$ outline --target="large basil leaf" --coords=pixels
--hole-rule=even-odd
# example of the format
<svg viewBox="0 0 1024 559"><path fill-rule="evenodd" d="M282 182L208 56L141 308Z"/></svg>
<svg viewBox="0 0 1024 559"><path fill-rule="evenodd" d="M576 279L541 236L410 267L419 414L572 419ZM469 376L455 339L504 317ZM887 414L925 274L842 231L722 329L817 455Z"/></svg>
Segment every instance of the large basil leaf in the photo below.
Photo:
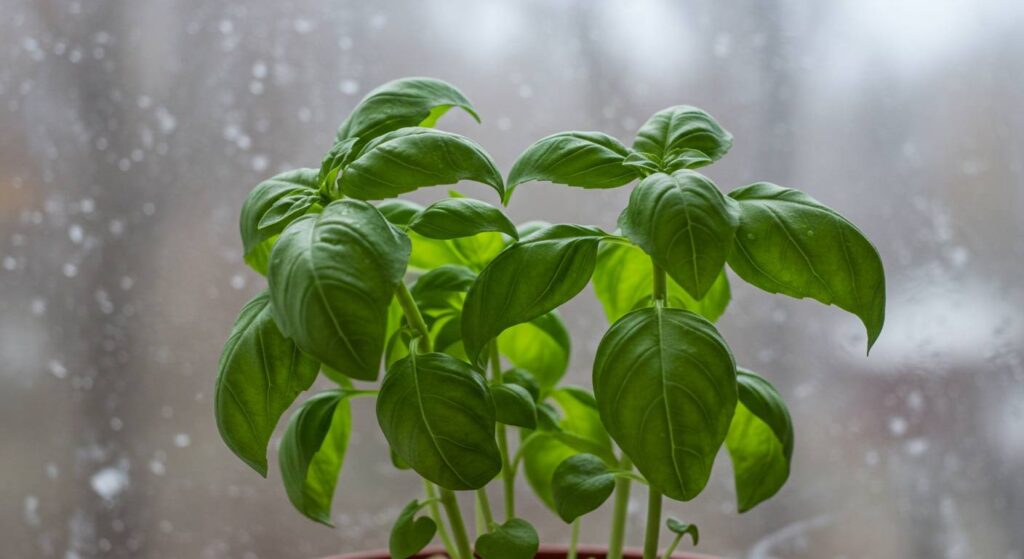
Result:
<svg viewBox="0 0 1024 559"><path fill-rule="evenodd" d="M675 500L690 500L702 491L708 480L715 457L727 434L737 401L736 368L729 348L710 322L688 311L658 306L634 311L616 322L602 339L595 358L593 384L601 418L609 433L654 488Z"/></svg>
<svg viewBox="0 0 1024 559"><path fill-rule="evenodd" d="M319 196L317 174L316 169L297 169L280 174L260 183L250 192L242 206L239 223L245 262L262 275L266 275L270 252L277 237L289 223L307 211L316 210L320 206L312 204ZM310 201L309 205L302 209L303 201ZM272 218L264 221L272 210Z"/></svg>
<svg viewBox="0 0 1024 559"><path fill-rule="evenodd" d="M479 536L476 542L475 549L476 554L482 559L533 559L537 554L539 547L539 537L533 526L526 521L519 518L512 518L493 531Z"/></svg>
<svg viewBox="0 0 1024 559"><path fill-rule="evenodd" d="M682 105L668 108L654 114L638 131L633 147L636 151L644 153L661 162L662 171L671 172L684 168L694 168L709 164L725 155L732 146L732 135L721 127L709 114L695 107Z"/></svg>
<svg viewBox="0 0 1024 559"><path fill-rule="evenodd" d="M291 417L279 450L279 463L286 492L294 507L310 519L330 526L330 510L335 488L345 455L351 432L351 411L347 400L353 393L347 390L331 390L317 395L304 402Z"/></svg>
<svg viewBox="0 0 1024 559"><path fill-rule="evenodd" d="M374 380L377 376L385 341L388 309L394 290L404 275L410 250L409 241L403 233L388 223L373 205L355 200L341 200L330 203L320 214L306 216L296 221L282 233L272 252L268 278L274 315L283 332L303 350L337 371L356 379Z"/></svg>
<svg viewBox="0 0 1024 559"><path fill-rule="evenodd" d="M729 196L739 202L741 218L734 249L729 258L729 264L742 279L768 292L783 294L798 298L810 297L826 304L833 304L858 316L866 327L869 349L878 337L884 324L885 304L885 282L882 262L875 248L854 225L837 213L802 192L768 183L756 183L731 192Z"/></svg>
<svg viewBox="0 0 1024 559"><path fill-rule="evenodd" d="M384 434L394 452L424 478L445 488L456 490L478 489L495 477L501 470L501 457L494 437L495 409L486 383L481 374L467 364L446 354L436 353L418 354L414 353L392 365L385 377L377 399L377 417Z"/></svg>
<svg viewBox="0 0 1024 559"><path fill-rule="evenodd" d="M491 186L502 198L504 194L503 179L492 158L475 142L459 135L428 128L403 128L381 136L368 143L362 150L344 169L337 181L342 194L349 197L370 200L389 198L424 187L454 184L462 180L472 180Z"/></svg>
<svg viewBox="0 0 1024 559"><path fill-rule="evenodd" d="M529 181L545 181L585 188L614 188L628 183L637 178L637 173L623 164L630 152L628 148L616 139L602 132L562 132L543 138L529 147L517 160L510 171L506 194L506 203L516 185Z"/></svg>
<svg viewBox="0 0 1024 559"><path fill-rule="evenodd" d="M709 179L693 171L683 170L670 175L659 173L645 178L632 192L628 206L619 219L619 225L625 235L638 245L682 287L695 299L702 299L718 278L731 248L739 220L739 211L735 202L723 195Z"/></svg>
<svg viewBox="0 0 1024 559"><path fill-rule="evenodd" d="M609 322L614 322L629 312L643 306L651 306L653 291L653 271L650 257L636 246L619 243L609 243L600 248L592 283L597 297L601 303ZM695 300L670 277L667 283L668 306L680 308L694 312L714 322L723 314L731 298L728 279L723 268L702 300Z"/></svg>
<svg viewBox="0 0 1024 559"><path fill-rule="evenodd" d="M552 493L558 515L566 522L571 522L580 517L599 508L613 492L615 485L615 475L600 458L590 454L578 454L565 459L556 469L552 478Z"/></svg>
<svg viewBox="0 0 1024 559"><path fill-rule="evenodd" d="M445 199L432 204L412 218L408 225L410 229L425 237L433 239L452 239L472 236L484 232L502 232L518 240L518 232L515 226L501 210L487 203L470 198L458 197Z"/></svg>
<svg viewBox="0 0 1024 559"><path fill-rule="evenodd" d="M248 465L265 477L267 473L267 446L278 420L299 394L308 389L317 377L320 363L301 352L294 344L279 331L271 316L269 293L263 291L243 307L225 344L220 360L215 392L215 412L218 429L227 446Z"/></svg>
<svg viewBox="0 0 1024 559"><path fill-rule="evenodd" d="M537 415L536 404L528 389L513 383L491 385L490 389L496 412L496 420L501 423L532 429L537 428Z"/></svg>
<svg viewBox="0 0 1024 559"><path fill-rule="evenodd" d="M788 479L794 442L792 421L785 404L776 389L764 379L749 371L740 368L737 375L739 402L726 439L726 443L733 465L739 512L745 512L774 495Z"/></svg>
<svg viewBox="0 0 1024 559"><path fill-rule="evenodd" d="M357 137L364 142L391 131L407 127L419 126L432 127L442 115L452 107L459 107L463 109L479 122L479 118L468 99L452 85L440 80L429 78L404 78L387 83L370 92L357 106L339 128L337 135L338 140Z"/></svg>
<svg viewBox="0 0 1024 559"><path fill-rule="evenodd" d="M513 365L529 371L537 381L543 391L553 388L567 371L571 349L571 342L569 333L557 311L551 311L530 321L512 326L501 333L498 337L500 353L506 356Z"/></svg>
<svg viewBox="0 0 1024 559"><path fill-rule="evenodd" d="M593 272L599 242L608 235L597 228L575 225L556 225L540 231L512 245L496 257L480 274L468 294L464 305L462 331L467 354L473 362L479 362L482 350L487 343L509 327L532 320L556 308L572 298L586 286Z"/></svg>

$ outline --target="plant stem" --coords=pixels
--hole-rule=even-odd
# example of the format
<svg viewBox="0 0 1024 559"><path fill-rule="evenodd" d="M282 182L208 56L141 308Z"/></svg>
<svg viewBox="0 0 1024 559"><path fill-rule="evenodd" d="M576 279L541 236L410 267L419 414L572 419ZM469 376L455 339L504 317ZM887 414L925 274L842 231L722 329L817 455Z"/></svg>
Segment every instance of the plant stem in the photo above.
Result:
<svg viewBox="0 0 1024 559"><path fill-rule="evenodd" d="M667 283L666 272L652 260L653 276L653 297L656 302L660 302L665 307L667 303Z"/></svg>
<svg viewBox="0 0 1024 559"><path fill-rule="evenodd" d="M649 493L646 531L645 535L643 559L657 559L658 553L658 544L661 519L662 499L662 494L653 487L649 487Z"/></svg>
<svg viewBox="0 0 1024 559"><path fill-rule="evenodd" d="M472 550L467 532L455 494L451 489L440 488L440 496L441 502L445 509L454 537L456 545L458 559L473 559Z"/></svg>
<svg viewBox="0 0 1024 559"><path fill-rule="evenodd" d="M497 440L501 456L504 499L504 512L506 521L515 517L515 472L510 461L506 427L503 423L498 423L496 427ZM498 343L496 339L490 343L490 363L492 374L492 381L501 383L501 364Z"/></svg>
<svg viewBox="0 0 1024 559"><path fill-rule="evenodd" d="M579 538L580 524L580 517L578 517L571 523L571 531L569 547L566 559L576 559L577 555L577 547Z"/></svg>
<svg viewBox="0 0 1024 559"><path fill-rule="evenodd" d="M448 531L442 519L438 496L434 484L424 478L423 483L426 496L431 501L429 505L430 514L437 527L439 536L445 549L450 557L454 557L455 552L455 548Z"/></svg>
<svg viewBox="0 0 1024 559"><path fill-rule="evenodd" d="M615 496L607 559L622 559L628 509L630 495L631 481L625 477L617 477L615 484ZM627 471L631 471L632 463L628 456L623 455L620 466Z"/></svg>
<svg viewBox="0 0 1024 559"><path fill-rule="evenodd" d="M479 534L490 531L495 524L489 499L486 489L486 487L479 489L476 491L478 510L481 513L483 521L483 530L478 529Z"/></svg>
<svg viewBox="0 0 1024 559"><path fill-rule="evenodd" d="M420 347L427 352L431 351L431 343L429 334L429 330L410 292L404 282L400 282L395 291L396 297L409 324L417 333L420 338Z"/></svg>
<svg viewBox="0 0 1024 559"><path fill-rule="evenodd" d="M678 546L684 534L676 534L671 544L667 549L665 555L664 553L663 559L671 559L672 555Z"/></svg>

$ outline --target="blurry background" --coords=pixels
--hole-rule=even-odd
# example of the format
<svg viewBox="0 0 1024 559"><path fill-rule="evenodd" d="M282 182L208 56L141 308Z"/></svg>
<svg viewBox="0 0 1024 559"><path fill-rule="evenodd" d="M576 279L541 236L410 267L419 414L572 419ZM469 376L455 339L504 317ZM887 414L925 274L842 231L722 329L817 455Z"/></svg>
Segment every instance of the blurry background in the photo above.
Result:
<svg viewBox="0 0 1024 559"><path fill-rule="evenodd" d="M739 361L773 380L790 404L798 437L791 483L769 502L745 515L736 515L729 460L720 456L710 488L693 503L668 503L667 511L702 527L701 549L733 558L1024 558L1024 242L1024 33L1024 3L1012 0L672 1L309 1L284 2L0 0L0 538L3 557L303 558L384 545L393 515L420 490L413 475L392 471L368 400L356 403L358 433L335 498L335 531L309 523L290 508L275 469L266 482L231 455L216 434L211 397L219 352L238 310L265 282L242 263L237 224L239 206L252 185L282 169L318 165L342 119L369 89L399 76L428 75L452 81L472 99L485 121L480 126L454 111L440 126L479 139L506 170L525 146L547 134L567 129L602 130L628 141L653 111L685 102L713 113L737 138L731 154L706 172L725 190L761 179L799 188L848 215L879 247L887 271L889 302L887 328L868 359L859 320L835 308L768 295L733 280L734 304L720 324ZM589 191L534 183L520 188L509 210L514 218L593 224L612 229L629 190ZM570 382L589 385L591 358L606 321L588 288L564 313L576 337ZM533 503L524 509L548 541L565 541L569 531L554 515ZM603 512L584 526L584 539L602 544L607 532ZM643 491L635 491L630 540L639 544ZM493 191L465 184L464 191L494 203ZM441 188L411 196L422 203L443 195Z"/></svg>

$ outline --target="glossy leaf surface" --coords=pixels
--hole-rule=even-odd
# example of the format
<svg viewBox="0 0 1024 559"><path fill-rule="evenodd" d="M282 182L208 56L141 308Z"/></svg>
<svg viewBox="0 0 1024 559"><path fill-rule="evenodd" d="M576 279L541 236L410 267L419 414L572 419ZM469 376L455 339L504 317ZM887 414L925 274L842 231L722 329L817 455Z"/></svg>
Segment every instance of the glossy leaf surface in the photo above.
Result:
<svg viewBox="0 0 1024 559"><path fill-rule="evenodd" d="M322 213L303 217L295 222L282 234L273 250L268 278L274 314L282 331L304 351L341 373L356 379L374 380L377 376L385 341L389 305L394 290L404 275L410 248L409 241L403 233L390 225L374 207L364 202L346 199L330 203Z"/></svg>
<svg viewBox="0 0 1024 559"><path fill-rule="evenodd" d="M628 206L619 219L619 225L624 235L638 245L678 284L695 299L702 299L718 278L730 251L739 221L739 210L731 199L724 196L710 180L696 172L683 170L670 175L659 173L645 178L632 192Z"/></svg>
<svg viewBox="0 0 1024 559"><path fill-rule="evenodd" d="M289 498L295 508L310 519L330 526L331 505L337 480L341 470L351 432L351 412L348 402L351 392L343 389L320 393L303 403L293 415L284 434L279 451L279 462L283 482Z"/></svg>
<svg viewBox="0 0 1024 559"><path fill-rule="evenodd" d="M524 387L514 384L491 385L490 389L496 412L496 418L498 422L530 429L535 429L537 425L537 415L535 402L529 391Z"/></svg>
<svg viewBox="0 0 1024 559"><path fill-rule="evenodd" d="M571 349L570 335L564 323L556 311L551 311L530 321L510 327L498 336L499 351L515 366L529 371L537 381L542 390L546 391L555 386L567 371Z"/></svg>
<svg viewBox="0 0 1024 559"><path fill-rule="evenodd" d="M739 401L726 441L733 465L739 512L745 512L774 495L785 483L789 475L794 442L792 421L786 406L777 390L762 377L741 368L737 374Z"/></svg>
<svg viewBox="0 0 1024 559"><path fill-rule="evenodd" d="M638 131L633 146L636 151L650 155L661 163L662 171L671 172L683 168L694 168L716 161L726 154L732 145L732 135L723 129L712 116L702 110L691 106L681 105L665 109L654 114ZM705 156L706 160L702 161L691 152L696 151Z"/></svg>
<svg viewBox="0 0 1024 559"><path fill-rule="evenodd" d="M577 518L595 510L603 504L613 492L615 485L615 475L600 458L590 454L577 454L566 459L556 469L552 478L552 493L558 515L565 522L572 522Z"/></svg>
<svg viewBox="0 0 1024 559"><path fill-rule="evenodd" d="M389 539L389 551L393 559L406 559L418 553L432 541L437 531L437 524L430 518L425 516L417 518L416 515L426 504L414 499L404 507L397 518L392 528Z"/></svg>
<svg viewBox="0 0 1024 559"><path fill-rule="evenodd" d="M239 224L245 260L253 269L266 276L271 249L278 236L290 222L303 214L287 212L294 201L313 199L319 197L317 174L316 169L296 169L278 175L260 183L250 192L242 206ZM278 217L267 222L263 221L275 206ZM315 209L311 203L306 209Z"/></svg>
<svg viewBox="0 0 1024 559"><path fill-rule="evenodd" d="M716 455L727 434L737 401L735 364L729 349L712 324L695 314L679 309L654 307L634 311L616 322L601 340L595 359L593 381L600 416L610 435L652 485L673 500L690 500L706 486Z"/></svg>
<svg viewBox="0 0 1024 559"><path fill-rule="evenodd" d="M810 297L826 304L832 304L859 316L867 331L869 349L877 339L883 327L885 311L885 282L883 265L876 249L853 224L837 213L802 192L768 183L756 183L731 192L729 196L738 201L741 218L734 249L729 258L730 267L744 280L768 292L783 294L798 298Z"/></svg>
<svg viewBox="0 0 1024 559"><path fill-rule="evenodd" d="M583 289L589 281L596 263L596 255L599 243L607 235L598 229L576 225L555 225L534 234L509 247L496 257L481 273L467 295L463 311L462 328L467 355L475 362L479 361L484 346L507 328L536 318L554 309L569 300Z"/></svg>
<svg viewBox="0 0 1024 559"><path fill-rule="evenodd" d="M433 239L452 239L472 236L484 232L500 232L518 240L518 232L515 226L501 210L487 203L470 198L459 197L445 199L432 204L416 215L408 224L409 228L422 236Z"/></svg>
<svg viewBox="0 0 1024 559"><path fill-rule="evenodd" d="M517 160L510 171L507 188L506 200L517 185L530 181L544 181L586 188L614 188L625 184L637 178L637 172L623 164L630 150L618 140L602 132L562 132L543 138L529 147Z"/></svg>
<svg viewBox="0 0 1024 559"><path fill-rule="evenodd" d="M465 363L445 354L438 353L414 354L393 364L383 382L377 400L377 415L382 431L397 455L424 478L445 488L456 490L479 489L498 474L501 468L501 459L494 436L496 410L487 385L480 373Z"/></svg>
<svg viewBox="0 0 1024 559"><path fill-rule="evenodd" d="M222 352L214 397L217 425L222 438L230 449L245 462L263 476L267 474L267 445L281 416L300 394L312 385L319 371L319 363L299 350L294 343L281 333L271 315L269 294L265 290L243 307Z"/></svg>
<svg viewBox="0 0 1024 559"><path fill-rule="evenodd" d="M530 523L519 518L512 518L493 531L482 535L476 541L475 552L482 559L531 559L535 557L539 548L539 539L536 531Z"/></svg>

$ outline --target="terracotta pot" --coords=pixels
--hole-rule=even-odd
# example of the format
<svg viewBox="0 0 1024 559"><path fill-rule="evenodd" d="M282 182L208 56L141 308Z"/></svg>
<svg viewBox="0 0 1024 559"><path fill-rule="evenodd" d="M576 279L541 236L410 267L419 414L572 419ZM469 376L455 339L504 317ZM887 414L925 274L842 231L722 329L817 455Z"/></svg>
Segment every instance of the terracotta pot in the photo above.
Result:
<svg viewBox="0 0 1024 559"><path fill-rule="evenodd" d="M390 559L389 553L385 550L375 550L339 555L325 559ZM567 547L563 545L542 545L536 557L538 559L565 559ZM579 545L577 549L577 559L604 559L606 555L606 548L598 546ZM411 559L425 559L433 557L448 558L442 548L429 548ZM697 554L677 553L672 556L676 559L716 559L711 556ZM642 551L635 549L627 549L624 553L624 559L642 559Z"/></svg>

